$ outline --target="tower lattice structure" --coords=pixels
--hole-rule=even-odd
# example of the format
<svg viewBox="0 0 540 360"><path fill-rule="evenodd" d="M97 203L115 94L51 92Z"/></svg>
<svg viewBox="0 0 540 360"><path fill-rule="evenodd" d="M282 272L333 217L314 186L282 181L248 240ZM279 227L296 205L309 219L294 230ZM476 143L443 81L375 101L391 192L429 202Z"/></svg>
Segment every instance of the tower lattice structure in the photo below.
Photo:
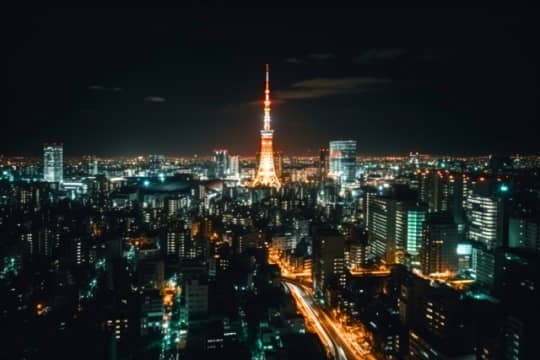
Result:
<svg viewBox="0 0 540 360"><path fill-rule="evenodd" d="M266 72L264 108L264 122L263 129L260 131L261 135L261 141L259 162L256 176L252 184L254 187L259 186L264 186L277 188L281 188L281 182L276 173L274 161L273 136L274 131L271 127L271 120L270 111L271 107L269 75L269 65L266 63Z"/></svg>

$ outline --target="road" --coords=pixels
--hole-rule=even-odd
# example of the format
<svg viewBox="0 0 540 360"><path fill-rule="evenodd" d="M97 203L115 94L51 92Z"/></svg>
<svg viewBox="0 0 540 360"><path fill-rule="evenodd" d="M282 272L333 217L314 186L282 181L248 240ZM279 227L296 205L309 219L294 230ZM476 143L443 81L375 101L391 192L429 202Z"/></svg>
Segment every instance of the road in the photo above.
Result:
<svg viewBox="0 0 540 360"><path fill-rule="evenodd" d="M326 314L326 312L319 307L308 292L306 288L296 284L288 280L282 280L287 287L292 295L298 307L308 322L313 328L320 338L328 353L332 358L341 360L354 359L376 359L369 351L363 348L354 340L354 336L346 330L336 321Z"/></svg>

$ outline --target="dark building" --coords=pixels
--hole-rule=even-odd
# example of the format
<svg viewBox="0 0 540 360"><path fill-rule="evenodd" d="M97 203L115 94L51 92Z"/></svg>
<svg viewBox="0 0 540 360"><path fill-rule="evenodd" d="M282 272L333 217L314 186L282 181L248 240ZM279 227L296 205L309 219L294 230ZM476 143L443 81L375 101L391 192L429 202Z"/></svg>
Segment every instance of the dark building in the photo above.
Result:
<svg viewBox="0 0 540 360"><path fill-rule="evenodd" d="M319 166L318 173L319 179L322 183L328 176L329 170L329 152L328 148L322 148L320 149L319 162Z"/></svg>
<svg viewBox="0 0 540 360"><path fill-rule="evenodd" d="M476 341L477 321L473 315L475 307L472 301L456 290L444 284L433 283L428 280L413 276L402 285L399 300L400 319L406 327L408 334L403 340L408 346L407 359L445 359L468 355L473 356Z"/></svg>
<svg viewBox="0 0 540 360"><path fill-rule="evenodd" d="M312 269L313 287L315 292L321 293L328 289L331 284L344 284L345 278L345 261L344 257L345 247L345 238L335 230L331 229L318 229L314 231L313 246L313 258Z"/></svg>
<svg viewBox="0 0 540 360"><path fill-rule="evenodd" d="M424 223L423 228L422 246L420 251L421 255L421 269L424 274L440 273L448 271L454 272L458 269L457 247L458 243L457 239L458 235L457 227L449 213L430 213L427 217Z"/></svg>
<svg viewBox="0 0 540 360"><path fill-rule="evenodd" d="M506 359L538 359L537 329L540 318L540 276L540 261L538 253L528 250L503 248L498 250L496 254L495 293L502 301L504 317L503 328L504 335L502 351Z"/></svg>

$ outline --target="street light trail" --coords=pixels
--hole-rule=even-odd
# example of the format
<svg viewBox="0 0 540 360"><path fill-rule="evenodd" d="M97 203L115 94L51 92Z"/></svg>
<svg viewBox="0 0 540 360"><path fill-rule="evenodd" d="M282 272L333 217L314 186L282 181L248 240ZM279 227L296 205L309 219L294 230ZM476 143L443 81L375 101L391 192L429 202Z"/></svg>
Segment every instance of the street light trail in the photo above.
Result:
<svg viewBox="0 0 540 360"><path fill-rule="evenodd" d="M354 342L354 339L350 339L350 334L347 330L336 324L334 320L314 302L306 286L301 286L285 279L282 281L288 286L296 301L303 310L302 312L316 325L318 335L325 344L332 344L333 353L333 358L342 360L349 359L376 359L370 352Z"/></svg>
<svg viewBox="0 0 540 360"><path fill-rule="evenodd" d="M296 303L300 305L303 313L316 327L317 333L327 348L334 358L336 358L336 354L335 345L326 332L326 331L321 324L316 314L307 303L303 296L299 287L295 285L288 282L285 282L286 285L295 299Z"/></svg>

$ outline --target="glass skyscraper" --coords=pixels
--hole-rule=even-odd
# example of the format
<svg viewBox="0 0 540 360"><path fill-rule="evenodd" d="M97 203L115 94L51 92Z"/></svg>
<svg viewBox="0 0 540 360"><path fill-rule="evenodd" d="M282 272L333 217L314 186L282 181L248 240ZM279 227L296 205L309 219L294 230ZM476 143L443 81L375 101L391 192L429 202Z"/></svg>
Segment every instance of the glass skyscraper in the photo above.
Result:
<svg viewBox="0 0 540 360"><path fill-rule="evenodd" d="M356 150L357 144L355 140L337 140L335 141L330 141L329 145L330 157L330 164L329 175L342 183L354 183L356 172Z"/></svg>
<svg viewBox="0 0 540 360"><path fill-rule="evenodd" d="M221 179L225 178L228 168L228 151L224 149L220 149L215 151L215 174L217 178Z"/></svg>
<svg viewBox="0 0 540 360"><path fill-rule="evenodd" d="M49 182L63 182L63 143L45 143L43 149L43 177L44 181Z"/></svg>
<svg viewBox="0 0 540 360"><path fill-rule="evenodd" d="M423 229L423 224L426 218L426 211L421 209L415 210L409 210L407 213L407 236L406 249L409 254L416 256L419 254L421 247L422 243Z"/></svg>

